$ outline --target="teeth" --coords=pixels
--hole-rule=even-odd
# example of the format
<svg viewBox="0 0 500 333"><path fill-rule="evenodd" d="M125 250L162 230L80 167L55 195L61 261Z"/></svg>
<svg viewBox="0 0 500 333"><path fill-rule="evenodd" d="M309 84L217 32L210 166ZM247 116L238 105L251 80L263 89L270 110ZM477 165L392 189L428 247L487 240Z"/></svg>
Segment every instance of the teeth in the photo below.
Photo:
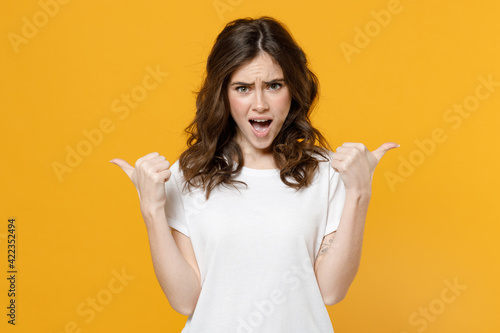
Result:
<svg viewBox="0 0 500 333"><path fill-rule="evenodd" d="M261 122L265 122L269 120L262 120L252 119L252 121Z"/></svg>

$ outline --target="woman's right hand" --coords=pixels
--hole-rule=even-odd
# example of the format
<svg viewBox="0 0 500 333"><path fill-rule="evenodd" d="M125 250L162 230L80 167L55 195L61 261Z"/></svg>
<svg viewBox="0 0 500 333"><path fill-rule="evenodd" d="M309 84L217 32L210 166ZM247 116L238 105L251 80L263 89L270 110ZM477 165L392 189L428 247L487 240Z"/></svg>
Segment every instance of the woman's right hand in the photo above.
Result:
<svg viewBox="0 0 500 333"><path fill-rule="evenodd" d="M112 159L110 162L119 166L129 177L138 191L140 201L141 213L152 212L159 209L163 209L166 201L165 182L168 181L171 175L171 171L169 170L170 164L165 157L156 152L153 152L138 159L135 164L135 168L124 160L117 158Z"/></svg>

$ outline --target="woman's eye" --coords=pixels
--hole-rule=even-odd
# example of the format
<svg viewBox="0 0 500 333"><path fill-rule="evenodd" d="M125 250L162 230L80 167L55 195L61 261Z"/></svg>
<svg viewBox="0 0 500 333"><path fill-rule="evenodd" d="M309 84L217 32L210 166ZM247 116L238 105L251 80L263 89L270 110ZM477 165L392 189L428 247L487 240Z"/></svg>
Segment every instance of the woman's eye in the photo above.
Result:
<svg viewBox="0 0 500 333"><path fill-rule="evenodd" d="M236 91L241 92L247 92L245 91L241 91L240 88L247 89L249 88L245 86L238 86L240 87L236 87Z"/></svg>
<svg viewBox="0 0 500 333"><path fill-rule="evenodd" d="M239 86L234 89L238 92L243 93L249 92L248 91L249 88L246 86ZM282 84L278 83L273 83L269 85L271 91L272 90L277 90L281 88L282 86ZM244 89L246 90L241 90Z"/></svg>

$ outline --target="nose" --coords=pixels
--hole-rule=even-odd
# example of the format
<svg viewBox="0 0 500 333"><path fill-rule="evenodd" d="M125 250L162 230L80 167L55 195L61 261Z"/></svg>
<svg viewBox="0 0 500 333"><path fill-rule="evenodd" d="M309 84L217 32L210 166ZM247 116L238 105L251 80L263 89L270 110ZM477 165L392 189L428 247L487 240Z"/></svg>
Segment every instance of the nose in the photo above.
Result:
<svg viewBox="0 0 500 333"><path fill-rule="evenodd" d="M269 109L269 106L267 102L263 92L259 89L255 89L256 93L255 93L253 109L254 111L261 112Z"/></svg>

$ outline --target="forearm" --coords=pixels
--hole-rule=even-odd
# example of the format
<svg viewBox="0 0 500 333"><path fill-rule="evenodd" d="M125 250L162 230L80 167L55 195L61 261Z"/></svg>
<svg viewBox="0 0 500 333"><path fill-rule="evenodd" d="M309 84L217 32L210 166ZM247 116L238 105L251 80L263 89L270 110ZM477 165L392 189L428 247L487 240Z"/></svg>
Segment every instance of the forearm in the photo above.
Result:
<svg viewBox="0 0 500 333"><path fill-rule="evenodd" d="M158 209L151 211L143 212L143 217L146 223L152 259L153 264L156 276L163 291L172 307L181 314L188 315L192 313L196 305L201 289L200 282L193 269L185 259L179 250L173 238L163 209Z"/></svg>
<svg viewBox="0 0 500 333"><path fill-rule="evenodd" d="M326 305L332 305L342 300L345 296L358 270L361 254L365 222L371 193L367 191L365 192L346 192L346 199L342 213L339 226L332 239L326 244L322 244L322 248L317 258L315 265L315 270L318 283Z"/></svg>

